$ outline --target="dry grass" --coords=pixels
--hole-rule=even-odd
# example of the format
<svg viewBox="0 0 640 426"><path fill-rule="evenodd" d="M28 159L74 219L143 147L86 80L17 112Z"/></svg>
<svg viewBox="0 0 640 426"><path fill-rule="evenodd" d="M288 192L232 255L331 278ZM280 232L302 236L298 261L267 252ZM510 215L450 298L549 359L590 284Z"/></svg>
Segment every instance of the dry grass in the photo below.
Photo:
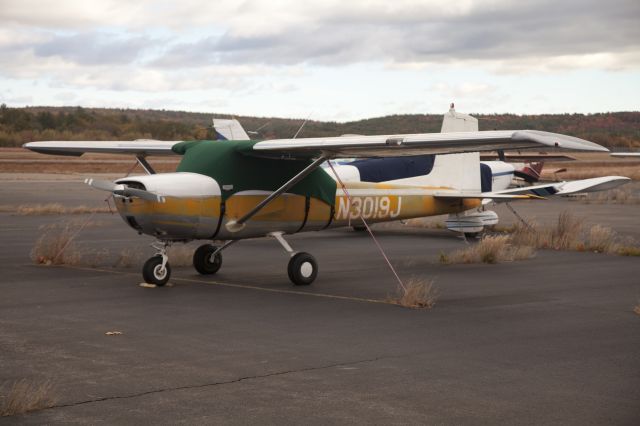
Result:
<svg viewBox="0 0 640 426"><path fill-rule="evenodd" d="M558 217L558 219L554 226L546 228L540 227L534 224L530 226L526 226L518 224L515 231L511 235L510 239L512 244L522 246L527 246L545 249L568 250L576 250L582 242L581 236L584 220L573 215L567 212L563 212Z"/></svg>
<svg viewBox="0 0 640 426"><path fill-rule="evenodd" d="M193 255L196 248L185 244L178 244L170 246L167 252L171 266L177 267L182 266L191 266L193 263ZM133 250L125 247L118 255L114 264L114 267L119 268L127 268L142 265L143 263L149 255L144 253L139 250Z"/></svg>
<svg viewBox="0 0 640 426"><path fill-rule="evenodd" d="M64 264L75 265L79 264L82 256L73 240L74 236L81 225L74 222L63 222L65 223L48 225L42 228L42 234L36 242L31 252L31 257L34 262L47 265L56 264Z"/></svg>
<svg viewBox="0 0 640 426"><path fill-rule="evenodd" d="M578 199L587 204L640 204L640 195L634 191L634 187L627 185L607 191L602 191L586 194L586 196Z"/></svg>
<svg viewBox="0 0 640 426"><path fill-rule="evenodd" d="M404 288L398 286L398 293L395 298L390 298L389 301L400 306L416 309L430 309L434 307L439 295L439 290L434 285L433 280L413 277L405 283Z"/></svg>
<svg viewBox="0 0 640 426"><path fill-rule="evenodd" d="M10 206L4 205L0 207L0 212L10 212L21 216L44 215L80 214L99 213L106 213L110 212L109 206L99 207L89 207L85 205L70 207L66 207L59 203L48 203L46 204L36 204L30 205Z"/></svg>
<svg viewBox="0 0 640 426"><path fill-rule="evenodd" d="M0 402L0 416L10 416L48 408L53 406L57 400L53 394L53 385L48 381L37 385L24 379L13 384L6 395Z"/></svg>
<svg viewBox="0 0 640 426"><path fill-rule="evenodd" d="M617 250L616 252L618 255L625 256L640 256L640 247L632 246L620 246Z"/></svg>
<svg viewBox="0 0 640 426"><path fill-rule="evenodd" d="M518 225L510 237L511 244L522 246L528 246L540 249L569 250L616 254L626 256L640 256L640 249L631 238L623 239L617 233L610 228L599 225L595 225L585 228L583 219L576 217L566 212L560 214L555 225L551 227L541 227L537 225L528 226Z"/></svg>
<svg viewBox="0 0 640 426"><path fill-rule="evenodd" d="M185 244L180 244L176 245L173 245L169 248L168 253L171 265L176 267L181 266L191 266L193 263L193 256L195 251L195 247L191 247Z"/></svg>
<svg viewBox="0 0 640 426"><path fill-rule="evenodd" d="M450 254L441 253L440 258L440 263L447 264L472 263L484 263L493 264L508 261L522 260L530 258L535 255L535 249L530 246L512 244L509 236L503 235L501 236L486 236L478 242L460 250L455 251Z"/></svg>
<svg viewBox="0 0 640 426"><path fill-rule="evenodd" d="M621 176L625 176L635 180L640 180L640 167L636 164L629 164L633 162L628 160L627 164L620 164L620 161L602 161L604 162L567 163L563 163L562 167L566 167L567 171L561 174L562 179L570 180L585 179L610 175ZM543 173L543 177L549 177L548 175ZM550 165L547 167L551 168L554 167Z"/></svg>
<svg viewBox="0 0 640 426"><path fill-rule="evenodd" d="M440 221L429 220L425 218L414 218L403 221L403 225L416 228L433 229L445 229L445 225L444 222Z"/></svg>

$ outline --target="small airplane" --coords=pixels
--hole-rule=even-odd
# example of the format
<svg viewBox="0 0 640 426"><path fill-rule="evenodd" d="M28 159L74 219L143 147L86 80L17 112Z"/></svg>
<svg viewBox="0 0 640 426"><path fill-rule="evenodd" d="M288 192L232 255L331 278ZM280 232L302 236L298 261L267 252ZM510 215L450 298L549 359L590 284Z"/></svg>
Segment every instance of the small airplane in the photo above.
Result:
<svg viewBox="0 0 640 426"><path fill-rule="evenodd" d="M462 132L280 139L263 141L249 140L246 133L236 133L242 140L159 141L155 140L118 141L60 141L30 142L23 145L27 149L46 154L80 156L86 152L134 155L148 175L124 177L113 182L88 179L84 182L95 188L111 192L123 221L139 233L154 236L156 254L145 262L141 272L145 281L160 286L168 282L171 272L167 249L172 243L196 240L223 241L222 245L204 244L194 251L193 266L203 275L215 274L222 265L222 251L234 243L246 238L271 237L278 241L290 256L287 269L290 280L296 285L309 285L317 278L318 264L310 253L294 251L283 236L289 234L349 226L356 221L373 223L445 214L460 214L482 206L484 200L540 199L541 195L566 191L563 187L539 189L535 188L483 191L479 151L539 149L544 148L608 152L606 148L585 140L565 135L532 130ZM348 176L351 165L333 165L332 160L341 158L369 158L363 161L390 160L411 160L402 164L405 169L412 164L414 176L363 182L361 169L357 178ZM179 155L183 157L174 173L156 173L145 157L152 155ZM608 186L622 184L627 178L613 177L609 180L576 186ZM425 167L431 167L431 173L424 174ZM329 169L320 167L327 161Z"/></svg>

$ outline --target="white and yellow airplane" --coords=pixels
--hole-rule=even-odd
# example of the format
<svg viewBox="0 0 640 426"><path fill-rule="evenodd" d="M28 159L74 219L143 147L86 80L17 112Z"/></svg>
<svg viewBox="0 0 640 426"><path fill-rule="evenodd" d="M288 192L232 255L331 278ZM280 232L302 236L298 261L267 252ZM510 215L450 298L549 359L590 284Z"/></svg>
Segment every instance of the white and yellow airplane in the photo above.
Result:
<svg viewBox="0 0 640 426"><path fill-rule="evenodd" d="M309 253L292 251L282 235L353 225L353 221L381 222L445 214L458 214L480 207L484 200L509 200L541 197L532 190L482 191L479 152L484 151L548 148L588 151L609 151L600 145L570 136L531 130L517 130L335 137L267 140L177 141L138 140L134 141L61 141L31 142L24 145L27 149L46 154L80 156L85 152L134 155L148 174L122 178L112 182L87 179L88 185L112 193L118 210L124 221L137 232L154 236L158 241L153 246L158 252L143 265L144 280L162 287L172 274L166 249L173 243L195 240L224 241L222 245L204 244L194 252L193 266L200 274L215 274L222 265L222 251L232 243L247 238L274 237L291 256L288 265L288 276L295 285L308 285L314 281L318 272L317 262ZM349 176L347 171L331 164L327 170L319 166L335 158L402 158L424 163L424 155L451 154L433 157L431 173L369 183ZM145 158L151 155L180 155L182 159L175 173L156 173ZM621 184L627 178L612 178L605 185Z"/></svg>

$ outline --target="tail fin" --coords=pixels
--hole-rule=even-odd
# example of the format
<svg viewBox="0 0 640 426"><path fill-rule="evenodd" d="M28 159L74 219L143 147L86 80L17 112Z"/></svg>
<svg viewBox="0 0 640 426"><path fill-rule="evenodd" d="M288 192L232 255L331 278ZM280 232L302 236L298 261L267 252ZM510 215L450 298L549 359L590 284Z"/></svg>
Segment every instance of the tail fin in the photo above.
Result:
<svg viewBox="0 0 640 426"><path fill-rule="evenodd" d="M241 125L236 119L221 119L213 118L213 125L215 130L218 135L218 139L227 140L251 140Z"/></svg>
<svg viewBox="0 0 640 426"><path fill-rule="evenodd" d="M389 183L423 186L448 188L455 189L464 192L472 192L476 193L481 192L480 166L479 155L478 151L469 153L464 153L441 155L436 155L434 161L432 169L425 174L417 176L389 181Z"/></svg>
<svg viewBox="0 0 640 426"><path fill-rule="evenodd" d="M441 133L454 132L461 132L478 131L478 120L470 115L455 112L455 110L453 102L450 106L449 112L444 115L442 126Z"/></svg>

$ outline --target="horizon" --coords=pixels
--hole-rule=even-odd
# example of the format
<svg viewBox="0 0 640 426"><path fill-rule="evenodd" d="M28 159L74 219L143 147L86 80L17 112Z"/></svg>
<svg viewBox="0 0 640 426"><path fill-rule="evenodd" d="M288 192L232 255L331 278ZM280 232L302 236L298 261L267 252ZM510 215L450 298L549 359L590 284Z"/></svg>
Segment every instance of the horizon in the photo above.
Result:
<svg viewBox="0 0 640 426"><path fill-rule="evenodd" d="M367 117L351 120L342 121L338 120L325 120L302 117L291 117L260 115L253 115L237 113L225 113L219 112L197 111L149 108L111 107L98 107L78 105L28 105L16 107L8 105L6 106L12 108L36 109L41 108L64 109L72 109L79 108L92 110L133 111L144 111L193 114L212 115L212 118L221 116L238 117L243 117L257 119L304 120L315 122L333 122L342 124L361 121L384 118L394 116L410 116L414 115L435 116L443 116L448 110L444 112L421 112L393 113L385 115ZM603 114L640 113L640 109L634 110L606 111L600 111L584 113L582 112L564 112L550 113L546 112L531 114L520 114L509 112L497 112L485 113L471 112L460 110L456 106L455 111L477 117L496 115L496 116L511 115L520 117L527 116L556 115L581 115L585 116Z"/></svg>

